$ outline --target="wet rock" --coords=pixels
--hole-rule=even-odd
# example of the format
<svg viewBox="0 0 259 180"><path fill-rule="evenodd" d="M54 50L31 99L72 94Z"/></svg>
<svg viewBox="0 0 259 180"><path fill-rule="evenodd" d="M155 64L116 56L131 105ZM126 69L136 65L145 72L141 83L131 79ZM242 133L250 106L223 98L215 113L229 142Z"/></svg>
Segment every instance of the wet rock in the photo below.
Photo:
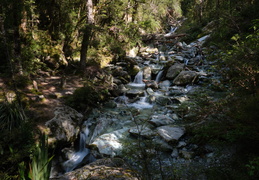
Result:
<svg viewBox="0 0 259 180"><path fill-rule="evenodd" d="M168 80L164 80L166 81L163 81L159 83L159 87L162 89L168 89L172 83Z"/></svg>
<svg viewBox="0 0 259 180"><path fill-rule="evenodd" d="M65 174L58 177L53 178L53 180L86 180L84 179L93 180L101 179L112 180L137 180L138 178L136 177L134 172L130 170L130 169L122 159L118 158L103 158L105 159L100 159L85 166L76 170L66 173Z"/></svg>
<svg viewBox="0 0 259 180"><path fill-rule="evenodd" d="M151 88L156 89L158 88L158 85L156 81L152 80L148 81L145 82L147 88Z"/></svg>
<svg viewBox="0 0 259 180"><path fill-rule="evenodd" d="M126 95L129 96L131 98L139 96L144 96L144 91L142 90L136 89L132 89L128 91L127 90Z"/></svg>
<svg viewBox="0 0 259 180"><path fill-rule="evenodd" d="M166 115L153 115L150 121L148 121L149 123L157 127L167 125L174 123L174 119L173 119Z"/></svg>
<svg viewBox="0 0 259 180"><path fill-rule="evenodd" d="M174 58L179 61L183 62L184 60L185 59L181 56L175 56Z"/></svg>
<svg viewBox="0 0 259 180"><path fill-rule="evenodd" d="M154 92L152 88L147 88L147 90L146 90L149 95L154 95Z"/></svg>
<svg viewBox="0 0 259 180"><path fill-rule="evenodd" d="M125 93L128 89L122 84L120 84L117 86L115 85L112 90L109 91L112 96L117 97ZM121 83L121 81L119 82Z"/></svg>
<svg viewBox="0 0 259 180"><path fill-rule="evenodd" d="M162 127L158 127L157 130L158 134L167 142L173 142L173 143L178 141L185 133L185 128L183 127L178 127L164 126L160 126Z"/></svg>
<svg viewBox="0 0 259 180"><path fill-rule="evenodd" d="M174 87L170 87L170 89L168 93L169 96L175 96L182 95L188 92L187 91L185 88L181 87L173 86Z"/></svg>
<svg viewBox="0 0 259 180"><path fill-rule="evenodd" d="M75 110L67 106L62 106L64 107L57 107L54 112L55 117L46 122L46 126L50 129L50 133L49 136L54 142L58 141L63 142L68 142L70 143L75 141L79 133L81 124L83 119L83 115Z"/></svg>
<svg viewBox="0 0 259 180"><path fill-rule="evenodd" d="M168 79L173 79L183 70L184 66L184 64L176 63L170 67L167 72L166 77Z"/></svg>
<svg viewBox="0 0 259 180"><path fill-rule="evenodd" d="M158 96L155 100L156 103L162 106L164 106L170 104L171 101L169 100L171 99L166 96Z"/></svg>
<svg viewBox="0 0 259 180"><path fill-rule="evenodd" d="M180 141L177 146L177 148L181 148L186 146L188 144L186 142L182 141Z"/></svg>
<svg viewBox="0 0 259 180"><path fill-rule="evenodd" d="M147 66L143 68L143 78L146 80L151 80L151 76L152 70L150 66Z"/></svg>
<svg viewBox="0 0 259 180"><path fill-rule="evenodd" d="M174 79L173 83L177 85L184 85L192 83L196 80L198 79L199 74L197 72L193 71L183 71Z"/></svg>
<svg viewBox="0 0 259 180"><path fill-rule="evenodd" d="M129 100L127 96L119 96L115 98L115 102L121 104L126 104L130 101Z"/></svg>
<svg viewBox="0 0 259 180"><path fill-rule="evenodd" d="M107 133L100 136L95 139L92 144L95 144L98 148L100 153L103 154L108 155L112 157L121 153L122 147L122 143L121 145L120 138L121 140L126 133L127 135L128 128L124 128L116 131L110 132L112 133Z"/></svg>
<svg viewBox="0 0 259 180"><path fill-rule="evenodd" d="M133 135L138 136L138 135L142 136L146 138L150 138L148 139L152 138L152 136L156 135L156 132L155 132L149 128L148 127L144 127L138 126L140 127L136 127L130 128L129 133Z"/></svg>

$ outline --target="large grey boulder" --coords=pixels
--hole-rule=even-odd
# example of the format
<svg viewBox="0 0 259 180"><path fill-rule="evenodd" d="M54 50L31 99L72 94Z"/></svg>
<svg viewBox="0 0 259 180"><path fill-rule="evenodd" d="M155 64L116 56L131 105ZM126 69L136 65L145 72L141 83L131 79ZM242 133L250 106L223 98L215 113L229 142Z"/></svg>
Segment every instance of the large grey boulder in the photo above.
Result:
<svg viewBox="0 0 259 180"><path fill-rule="evenodd" d="M104 134L100 136L95 139L94 140L92 144L96 145L98 148L100 153L106 155L113 157L117 155L120 155L122 148L122 146L121 139L127 134L128 128L124 128L119 130Z"/></svg>
<svg viewBox="0 0 259 180"><path fill-rule="evenodd" d="M185 133L185 128L183 127L178 127L164 126L160 126L162 127L158 127L157 130L158 134L167 142L171 142L173 143L178 141Z"/></svg>
<svg viewBox="0 0 259 180"><path fill-rule="evenodd" d="M170 67L167 71L166 78L169 79L173 79L183 70L184 66L184 64L176 63Z"/></svg>
<svg viewBox="0 0 259 180"><path fill-rule="evenodd" d="M68 172L60 176L53 178L53 180L87 180L95 180L99 179L112 180L136 180L138 179L135 175L133 171L130 170L130 169L122 159L118 158L103 158L105 159L100 159L87 165L83 167L70 172Z"/></svg>
<svg viewBox="0 0 259 180"><path fill-rule="evenodd" d="M177 85L184 85L192 83L196 80L197 80L197 79L199 75L200 74L194 71L183 71L174 79L173 83Z"/></svg>
<svg viewBox="0 0 259 180"><path fill-rule="evenodd" d="M50 140L51 140L55 142L66 142L70 143L75 141L80 131L80 127L82 123L83 117L83 115L75 110L67 106L61 106L63 107L59 107L55 108L54 114L55 116L50 120L45 123L46 127L49 128L49 134Z"/></svg>

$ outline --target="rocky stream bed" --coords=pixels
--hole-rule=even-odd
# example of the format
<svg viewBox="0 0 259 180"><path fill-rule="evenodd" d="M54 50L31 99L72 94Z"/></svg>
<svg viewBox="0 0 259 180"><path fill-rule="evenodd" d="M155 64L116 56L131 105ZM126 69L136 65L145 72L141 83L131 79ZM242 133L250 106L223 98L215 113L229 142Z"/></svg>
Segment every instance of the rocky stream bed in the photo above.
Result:
<svg viewBox="0 0 259 180"><path fill-rule="evenodd" d="M192 116L191 109L194 105L192 95L214 85L213 83L219 83L215 72L211 71L211 63L206 60L206 50L202 46L208 35L188 44L183 42L171 43L162 43L142 48L138 55L132 53L125 59L107 67L107 71L112 72L112 82L114 86L114 93L119 95L94 110L86 117L69 107L65 106L55 108L55 117L45 124L51 130L50 139L63 145L72 141L72 147L67 147L60 150L60 155L56 156L53 163L51 179L207 179L205 169L221 166L231 153L225 150L221 150L208 144L202 146L189 142L188 128L196 126L195 122L186 122L185 119Z"/></svg>

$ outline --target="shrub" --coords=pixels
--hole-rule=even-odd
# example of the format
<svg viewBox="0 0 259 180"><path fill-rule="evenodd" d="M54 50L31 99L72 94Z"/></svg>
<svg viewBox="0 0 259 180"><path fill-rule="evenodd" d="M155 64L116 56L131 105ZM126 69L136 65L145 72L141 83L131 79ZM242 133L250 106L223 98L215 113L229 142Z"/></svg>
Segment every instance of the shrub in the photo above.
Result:
<svg viewBox="0 0 259 180"><path fill-rule="evenodd" d="M0 116L1 130L7 130L11 132L14 128L19 128L25 121L26 123L27 118L24 112L24 111L17 102L14 101L10 103L6 102L4 102L0 104Z"/></svg>
<svg viewBox="0 0 259 180"><path fill-rule="evenodd" d="M76 90L72 96L70 96L66 97L66 104L80 111L85 111L87 108L92 107L97 107L99 103L103 102L108 99L108 94L109 94L106 88L104 87L98 87L92 83L88 83L83 87Z"/></svg>

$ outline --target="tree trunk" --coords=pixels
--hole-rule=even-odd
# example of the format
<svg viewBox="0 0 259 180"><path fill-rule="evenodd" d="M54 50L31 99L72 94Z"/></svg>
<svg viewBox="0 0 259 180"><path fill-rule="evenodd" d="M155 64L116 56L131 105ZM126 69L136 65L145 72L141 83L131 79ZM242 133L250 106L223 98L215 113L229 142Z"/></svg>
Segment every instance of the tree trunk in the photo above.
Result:
<svg viewBox="0 0 259 180"><path fill-rule="evenodd" d="M84 70L86 66L87 53L89 44L90 42L91 37L94 23L94 18L93 5L93 1L91 0L87 0L87 5L86 3L87 11L87 24L84 33L81 48L80 63L82 70Z"/></svg>

